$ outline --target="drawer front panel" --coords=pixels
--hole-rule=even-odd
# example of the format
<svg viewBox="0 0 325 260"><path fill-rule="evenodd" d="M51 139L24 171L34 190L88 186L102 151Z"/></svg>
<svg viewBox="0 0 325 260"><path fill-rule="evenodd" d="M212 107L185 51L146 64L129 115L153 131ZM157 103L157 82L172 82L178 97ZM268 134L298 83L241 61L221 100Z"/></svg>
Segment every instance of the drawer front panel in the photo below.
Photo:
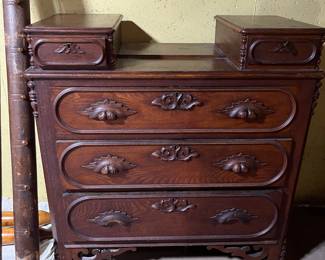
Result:
<svg viewBox="0 0 325 260"><path fill-rule="evenodd" d="M166 195L141 195L131 194L127 196L116 195L111 197L104 194L91 196L81 197L71 203L67 213L67 222L69 227L78 238L90 241L126 241L132 237L132 241L146 240L150 237L150 241L161 240L171 240L226 239L255 239L261 237L271 237L274 233L278 218L278 199L266 196L235 194L229 195L221 194L211 195L211 193L183 194L182 195L170 193Z"/></svg>
<svg viewBox="0 0 325 260"><path fill-rule="evenodd" d="M57 151L62 174L67 182L75 188L92 189L148 188L185 187L264 187L275 183L279 186L283 184L284 176L288 166L288 160L291 150L291 139L277 142L264 140L256 141L243 140L213 141L158 141L108 142L102 141L73 143L69 142L57 142Z"/></svg>
<svg viewBox="0 0 325 260"><path fill-rule="evenodd" d="M290 93L283 90L254 90L250 89L216 90L202 90L192 91L177 89L169 91L140 89L136 91L119 90L112 88L97 88L70 88L65 90L57 95L54 106L57 122L65 129L71 132L80 134L135 133L153 133L220 132L274 132L282 129L289 125L296 113L296 103L294 98Z"/></svg>
<svg viewBox="0 0 325 260"><path fill-rule="evenodd" d="M319 39L316 40L299 38L275 38L271 38L255 39L251 41L252 43L249 50L249 63L252 64L275 65L303 65L314 64L318 56Z"/></svg>
<svg viewBox="0 0 325 260"><path fill-rule="evenodd" d="M43 68L51 68L64 67L69 68L70 66L75 67L87 67L98 66L106 63L106 41L104 37L84 37L80 38L76 37L61 37L53 38L45 38L35 39L34 50L34 62L39 66Z"/></svg>

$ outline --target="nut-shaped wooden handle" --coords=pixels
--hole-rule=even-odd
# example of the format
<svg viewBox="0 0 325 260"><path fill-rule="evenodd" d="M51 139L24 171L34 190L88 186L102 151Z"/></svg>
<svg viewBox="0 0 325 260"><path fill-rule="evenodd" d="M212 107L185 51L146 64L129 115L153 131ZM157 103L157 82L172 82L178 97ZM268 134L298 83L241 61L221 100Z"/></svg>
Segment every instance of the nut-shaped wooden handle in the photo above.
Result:
<svg viewBox="0 0 325 260"><path fill-rule="evenodd" d="M91 119L93 119L99 121L111 122L128 118L128 117L137 113L136 111L130 108L126 105L110 99L104 99L106 100L96 102L96 103L92 104L84 110L83 109L82 114L87 116Z"/></svg>
<svg viewBox="0 0 325 260"><path fill-rule="evenodd" d="M247 210L235 208L230 208L232 209L226 209L216 214L215 216L211 217L211 220L213 220L213 222L217 222L219 224L232 224L238 222L244 223L248 223L253 219L257 217L257 216L254 215L249 213Z"/></svg>
<svg viewBox="0 0 325 260"><path fill-rule="evenodd" d="M91 170L96 173L99 173L103 175L114 175L124 173L136 167L136 165L128 161L124 158L117 156L109 154L108 155L95 158L89 163L86 165L84 165L81 167Z"/></svg>
<svg viewBox="0 0 325 260"><path fill-rule="evenodd" d="M111 210L99 214L99 215L92 219L89 219L88 221L104 227L111 227L115 225L128 226L137 219L130 217L126 212Z"/></svg>
<svg viewBox="0 0 325 260"><path fill-rule="evenodd" d="M252 163L246 162L236 162L234 163L229 163L229 165L226 165L224 169L227 170L231 170L235 173L245 173L249 172L249 165ZM256 168L255 166L252 167Z"/></svg>
<svg viewBox="0 0 325 260"><path fill-rule="evenodd" d="M242 154L244 153L240 153L233 155L229 156L226 158L217 162L216 165L220 168L225 171L229 171L234 173L239 174L247 173L257 171L255 170L259 167L257 166L263 166L267 164L256 159L256 157L252 155Z"/></svg>
<svg viewBox="0 0 325 260"><path fill-rule="evenodd" d="M269 114L273 113L272 109L271 109L263 104L264 103L248 98L246 99L237 101L228 106L218 112L225 114L230 118L237 119L241 119L247 121L258 121L262 120Z"/></svg>

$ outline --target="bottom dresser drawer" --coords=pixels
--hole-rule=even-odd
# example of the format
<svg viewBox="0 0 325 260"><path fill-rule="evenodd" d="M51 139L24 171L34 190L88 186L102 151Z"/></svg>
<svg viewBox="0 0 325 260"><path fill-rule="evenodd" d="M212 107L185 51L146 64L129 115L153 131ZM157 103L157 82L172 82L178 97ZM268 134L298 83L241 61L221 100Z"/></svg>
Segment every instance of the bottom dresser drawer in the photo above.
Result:
<svg viewBox="0 0 325 260"><path fill-rule="evenodd" d="M238 192L178 192L144 193L93 194L89 195L81 194L66 195L66 201L69 205L66 216L68 228L72 231L66 237L67 241L82 242L126 242L153 241L157 242L176 241L203 241L230 240L275 239L279 217L279 210L281 203L282 193L278 191L260 192Z"/></svg>

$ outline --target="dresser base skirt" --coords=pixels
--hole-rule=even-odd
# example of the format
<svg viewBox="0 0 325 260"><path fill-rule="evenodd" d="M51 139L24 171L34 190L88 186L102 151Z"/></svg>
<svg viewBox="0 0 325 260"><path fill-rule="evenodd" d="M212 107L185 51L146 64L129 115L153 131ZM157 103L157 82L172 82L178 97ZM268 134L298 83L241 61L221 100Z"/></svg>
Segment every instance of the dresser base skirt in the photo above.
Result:
<svg viewBox="0 0 325 260"><path fill-rule="evenodd" d="M218 256L235 257L246 260L284 260L286 253L286 242L285 240L281 243L271 243L262 244L257 242L255 243L246 243L240 244L236 243L220 244L213 244L213 243L205 245L185 244L180 244L174 243L170 246L174 247L181 246L191 247L198 246L206 246L207 255L211 256L211 254ZM166 247L169 245L162 245L158 247L153 245L146 244L132 247L128 246L114 247L105 247L97 245L86 247L75 248L74 246L67 246L60 255L59 260L68 259L77 260L81 259L82 260L98 259L103 260L118 260L121 255L125 256L129 255L130 259L140 259L142 256L138 249L148 247L155 247L154 250L159 250L159 248L163 248L167 250ZM205 253L201 250L203 255Z"/></svg>

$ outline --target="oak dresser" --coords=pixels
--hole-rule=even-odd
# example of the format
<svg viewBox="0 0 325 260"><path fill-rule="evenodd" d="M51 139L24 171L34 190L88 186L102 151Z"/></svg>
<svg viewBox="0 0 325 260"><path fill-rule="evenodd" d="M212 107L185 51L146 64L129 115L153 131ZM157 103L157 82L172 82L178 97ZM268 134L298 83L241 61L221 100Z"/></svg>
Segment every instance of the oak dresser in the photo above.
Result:
<svg viewBox="0 0 325 260"><path fill-rule="evenodd" d="M30 66L25 73L31 104L37 123L47 189L59 259L112 259L142 247L205 246L214 252L247 259L284 259L288 218L297 180L309 123L317 101L323 73L319 68L325 29L275 16L217 16L216 44L164 44L152 43L120 44L121 15L57 15L26 27Z"/></svg>

